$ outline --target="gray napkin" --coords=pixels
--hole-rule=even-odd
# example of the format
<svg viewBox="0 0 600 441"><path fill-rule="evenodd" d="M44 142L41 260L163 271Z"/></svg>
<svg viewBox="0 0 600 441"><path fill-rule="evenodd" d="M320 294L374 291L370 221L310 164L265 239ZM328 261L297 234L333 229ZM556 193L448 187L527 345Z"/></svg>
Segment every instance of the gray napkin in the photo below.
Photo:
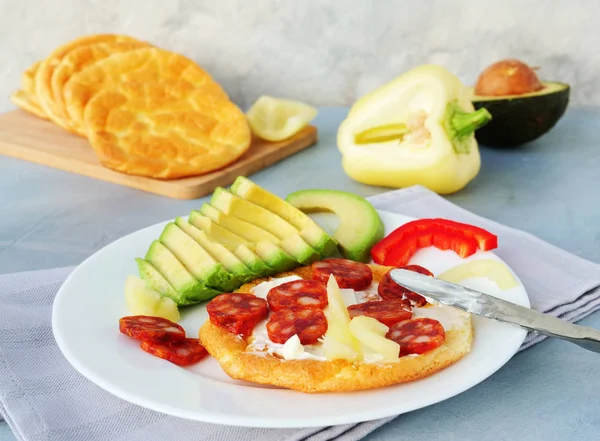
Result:
<svg viewBox="0 0 600 441"><path fill-rule="evenodd" d="M352 425L299 429L253 429L207 424L180 419L141 408L119 399L97 387L74 370L63 357L54 341L51 330L51 305L57 291L73 267L30 272L0 276L0 412L20 440L94 441L99 440L123 441L202 440L224 441L241 439L267 441L324 441L328 440L357 441L394 418L389 418ZM572 255L523 232L500 225L472 214L421 187L412 187L379 195L370 199L377 208L416 217L445 217L479 225L499 235L501 245L497 252L517 273L527 288L533 308L573 321L579 320L600 308L600 266ZM540 341L542 337L529 335L521 350Z"/></svg>

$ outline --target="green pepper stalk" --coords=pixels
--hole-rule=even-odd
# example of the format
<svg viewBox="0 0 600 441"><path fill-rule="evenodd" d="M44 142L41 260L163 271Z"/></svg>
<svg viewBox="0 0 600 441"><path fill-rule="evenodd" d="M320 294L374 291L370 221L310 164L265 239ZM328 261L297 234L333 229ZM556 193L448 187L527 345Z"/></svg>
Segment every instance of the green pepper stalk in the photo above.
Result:
<svg viewBox="0 0 600 441"><path fill-rule="evenodd" d="M465 112L459 107L458 102L455 100L447 104L445 125L445 129L456 153L463 153L468 154L470 144L469 139L473 132L487 124L492 118L491 114L486 109L482 108L473 112Z"/></svg>

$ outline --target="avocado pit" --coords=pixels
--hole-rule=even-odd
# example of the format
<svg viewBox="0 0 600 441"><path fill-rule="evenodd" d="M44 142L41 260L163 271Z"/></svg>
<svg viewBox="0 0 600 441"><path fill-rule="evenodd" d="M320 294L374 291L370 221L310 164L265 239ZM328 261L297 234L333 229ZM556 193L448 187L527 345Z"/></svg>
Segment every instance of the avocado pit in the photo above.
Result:
<svg viewBox="0 0 600 441"><path fill-rule="evenodd" d="M475 94L482 96L494 96L517 95L534 92L541 90L543 86L534 70L522 61L515 59L506 59L493 64L484 70L478 78L475 88Z"/></svg>

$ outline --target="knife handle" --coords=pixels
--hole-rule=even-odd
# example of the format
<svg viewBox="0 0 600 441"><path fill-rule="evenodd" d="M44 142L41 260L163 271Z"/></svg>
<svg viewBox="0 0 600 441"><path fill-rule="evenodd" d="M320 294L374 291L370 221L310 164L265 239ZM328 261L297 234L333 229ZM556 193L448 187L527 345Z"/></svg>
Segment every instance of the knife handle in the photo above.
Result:
<svg viewBox="0 0 600 441"><path fill-rule="evenodd" d="M578 345L588 350L595 352L600 353L600 331L593 328L567 323L565 327L570 327L567 333L561 332L561 330L552 331L547 329L543 330L533 329L542 334L562 339Z"/></svg>
<svg viewBox="0 0 600 441"><path fill-rule="evenodd" d="M589 327L573 324L553 316L532 310L528 310L528 312L512 322L532 331L551 337L553 337L568 341L586 349L595 352L600 353L600 331L596 329Z"/></svg>

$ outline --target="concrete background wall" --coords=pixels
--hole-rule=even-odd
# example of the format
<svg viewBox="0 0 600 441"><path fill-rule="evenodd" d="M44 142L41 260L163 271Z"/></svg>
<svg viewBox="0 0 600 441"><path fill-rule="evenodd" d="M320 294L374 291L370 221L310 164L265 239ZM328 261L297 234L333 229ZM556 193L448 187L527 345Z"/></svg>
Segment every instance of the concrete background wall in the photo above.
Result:
<svg viewBox="0 0 600 441"><path fill-rule="evenodd" d="M456 0L451 1L365 0L207 0L0 0L0 80L0 111L12 109L8 96L18 85L21 72L34 61L46 56L53 48L73 38L89 33L110 32L125 33L167 49L176 50L197 61L220 81L238 104L245 108L263 94L300 99L316 105L351 105L357 97L411 68L423 63L438 63L448 68L468 84L473 84L482 69L500 59L514 57L541 68L540 78L570 83L572 87L571 106L600 106L599 72L600 63L600 2L593 0L524 0L490 1Z"/></svg>

